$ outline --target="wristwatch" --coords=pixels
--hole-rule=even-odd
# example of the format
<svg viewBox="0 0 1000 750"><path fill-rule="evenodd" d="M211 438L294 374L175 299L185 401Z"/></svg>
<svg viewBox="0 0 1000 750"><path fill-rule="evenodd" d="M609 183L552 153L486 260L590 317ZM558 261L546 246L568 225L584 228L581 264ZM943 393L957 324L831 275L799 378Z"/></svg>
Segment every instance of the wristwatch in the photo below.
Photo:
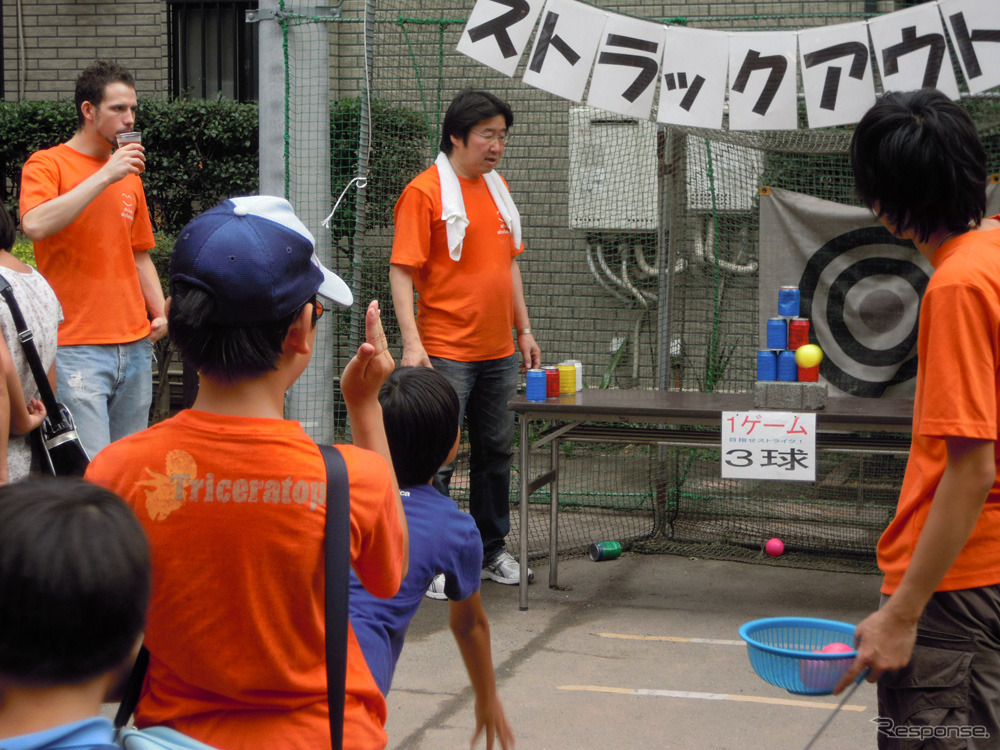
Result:
<svg viewBox="0 0 1000 750"><path fill-rule="evenodd" d="M532 334L532 330L529 326L528 328L518 329L517 335L520 336L524 334Z"/></svg>

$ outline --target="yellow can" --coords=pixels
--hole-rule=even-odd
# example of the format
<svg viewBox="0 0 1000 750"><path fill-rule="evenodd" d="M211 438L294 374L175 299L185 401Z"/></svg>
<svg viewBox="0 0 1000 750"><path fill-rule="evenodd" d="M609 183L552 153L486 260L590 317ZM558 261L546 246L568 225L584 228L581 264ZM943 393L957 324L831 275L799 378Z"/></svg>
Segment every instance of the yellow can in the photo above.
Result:
<svg viewBox="0 0 1000 750"><path fill-rule="evenodd" d="M577 382L576 369L575 365L563 363L559 365L560 393L563 395L571 395L576 393L576 386Z"/></svg>

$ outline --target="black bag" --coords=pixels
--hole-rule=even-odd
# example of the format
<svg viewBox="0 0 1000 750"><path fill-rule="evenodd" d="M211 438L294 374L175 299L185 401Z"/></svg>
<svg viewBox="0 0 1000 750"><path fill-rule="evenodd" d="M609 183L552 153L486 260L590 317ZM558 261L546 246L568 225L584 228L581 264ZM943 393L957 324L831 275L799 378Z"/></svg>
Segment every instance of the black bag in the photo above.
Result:
<svg viewBox="0 0 1000 750"><path fill-rule="evenodd" d="M31 436L33 446L40 456L42 472L56 476L82 476L90 460L78 436L72 415L66 406L56 401L33 340L33 335L27 325L15 299L11 284L0 274L0 294L8 305L27 361L31 370L47 413L44 422Z"/></svg>

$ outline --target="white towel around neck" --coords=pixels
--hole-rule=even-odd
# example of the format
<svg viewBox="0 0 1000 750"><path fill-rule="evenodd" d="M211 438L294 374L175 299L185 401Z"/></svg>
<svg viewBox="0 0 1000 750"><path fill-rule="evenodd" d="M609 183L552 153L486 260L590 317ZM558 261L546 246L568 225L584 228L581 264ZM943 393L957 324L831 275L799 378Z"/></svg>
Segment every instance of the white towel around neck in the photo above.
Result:
<svg viewBox="0 0 1000 750"><path fill-rule="evenodd" d="M438 169L441 186L442 212L442 219L446 224L447 243L450 257L455 261L460 260L465 232L469 222L467 216L459 180L446 154L440 151L434 163ZM482 176L500 214L510 230L515 249L521 247L521 225L519 213L503 180L494 169Z"/></svg>

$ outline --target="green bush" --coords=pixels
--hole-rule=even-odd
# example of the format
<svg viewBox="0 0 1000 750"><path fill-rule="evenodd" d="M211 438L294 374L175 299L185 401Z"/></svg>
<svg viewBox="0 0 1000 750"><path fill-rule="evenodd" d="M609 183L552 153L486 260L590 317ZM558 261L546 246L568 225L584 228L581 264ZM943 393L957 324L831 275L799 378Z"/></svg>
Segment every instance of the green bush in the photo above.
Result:
<svg viewBox="0 0 1000 750"><path fill-rule="evenodd" d="M169 233L176 233L197 214L232 196L254 194L259 191L258 146L258 106L254 103L242 103L226 100L182 100L142 99L136 126L142 131L147 157L147 168L143 175L143 182L155 229Z"/></svg>
<svg viewBox="0 0 1000 750"><path fill-rule="evenodd" d="M389 226L393 221L393 208L404 186L425 167L424 154L428 147L427 124L420 113L383 100L373 99L371 103L371 129L365 224L366 229ZM361 112L361 100L357 98L340 99L331 105L331 192L334 202L357 173ZM354 235L356 214L354 199L356 189L353 185L343 199L331 224L334 243Z"/></svg>
<svg viewBox="0 0 1000 750"><path fill-rule="evenodd" d="M154 228L159 232L176 233L197 213L232 195L256 193L258 189L258 109L256 104L245 104L225 100L201 101L140 98L136 127L142 131L148 161L143 180ZM37 102L0 102L0 168L3 178L0 188L0 199L16 216L22 165L32 152L67 141L76 131L75 105L71 100Z"/></svg>

